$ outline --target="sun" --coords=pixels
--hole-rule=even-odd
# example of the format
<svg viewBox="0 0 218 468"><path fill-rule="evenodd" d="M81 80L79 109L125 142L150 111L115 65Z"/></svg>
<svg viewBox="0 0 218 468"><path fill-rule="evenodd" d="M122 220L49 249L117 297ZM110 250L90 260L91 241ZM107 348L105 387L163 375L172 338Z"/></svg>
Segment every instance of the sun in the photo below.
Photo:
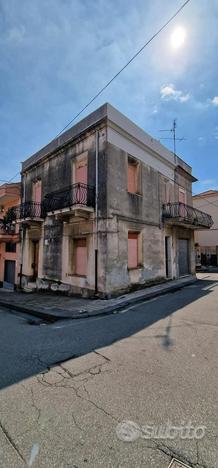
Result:
<svg viewBox="0 0 218 468"><path fill-rule="evenodd" d="M176 28L175 28L171 35L171 45L173 49L177 49L181 47L184 43L186 36L186 30L182 27L178 27Z"/></svg>

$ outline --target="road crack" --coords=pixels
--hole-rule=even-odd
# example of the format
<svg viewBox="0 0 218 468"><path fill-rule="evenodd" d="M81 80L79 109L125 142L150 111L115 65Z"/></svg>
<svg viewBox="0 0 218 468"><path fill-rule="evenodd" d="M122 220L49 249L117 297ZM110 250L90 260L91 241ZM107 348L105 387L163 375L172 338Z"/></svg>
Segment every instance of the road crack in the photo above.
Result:
<svg viewBox="0 0 218 468"><path fill-rule="evenodd" d="M17 446L10 435L7 430L3 425L1 421L0 422L0 427L6 438L10 445L15 451L18 456L20 460L22 460L25 464L26 466L26 461L19 450Z"/></svg>

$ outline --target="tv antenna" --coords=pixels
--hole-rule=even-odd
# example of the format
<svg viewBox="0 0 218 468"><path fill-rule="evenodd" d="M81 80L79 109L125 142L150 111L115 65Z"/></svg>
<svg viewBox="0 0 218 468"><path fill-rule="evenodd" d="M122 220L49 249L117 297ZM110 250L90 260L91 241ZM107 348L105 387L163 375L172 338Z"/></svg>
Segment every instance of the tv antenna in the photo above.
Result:
<svg viewBox="0 0 218 468"><path fill-rule="evenodd" d="M160 140L173 140L173 150L175 156L176 154L176 141L182 141L186 139L184 137L180 138L177 138L176 135L176 130L177 126L176 119L173 120L173 125L171 129L163 129L159 131L164 132L170 132L174 135L172 137L160 138Z"/></svg>

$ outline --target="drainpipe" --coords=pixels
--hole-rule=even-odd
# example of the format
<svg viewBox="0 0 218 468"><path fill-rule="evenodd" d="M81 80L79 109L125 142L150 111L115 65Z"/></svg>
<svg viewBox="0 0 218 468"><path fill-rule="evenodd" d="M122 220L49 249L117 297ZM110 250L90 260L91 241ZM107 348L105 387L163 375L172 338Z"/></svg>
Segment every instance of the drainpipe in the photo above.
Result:
<svg viewBox="0 0 218 468"><path fill-rule="evenodd" d="M22 282L23 266L23 262L24 238L24 226L21 225L21 242L20 259L20 264L19 281L19 286L21 290L22 288ZM26 198L26 188L25 179L25 175L24 173L23 180L23 193L21 194L23 199L23 201L21 198L21 203L24 203Z"/></svg>
<svg viewBox="0 0 218 468"><path fill-rule="evenodd" d="M96 130L95 137L95 145L96 149L95 162L95 293L97 296L98 292L98 169L99 149L99 134L98 130Z"/></svg>

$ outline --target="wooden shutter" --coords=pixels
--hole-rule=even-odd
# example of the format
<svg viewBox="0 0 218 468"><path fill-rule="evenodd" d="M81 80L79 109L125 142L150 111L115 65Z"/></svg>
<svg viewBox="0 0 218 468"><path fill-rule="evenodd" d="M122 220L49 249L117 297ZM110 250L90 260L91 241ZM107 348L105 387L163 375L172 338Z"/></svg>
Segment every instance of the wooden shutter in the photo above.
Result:
<svg viewBox="0 0 218 468"><path fill-rule="evenodd" d="M87 169L88 169L87 163L87 159L82 159L84 160L78 161L76 162L75 169L75 183L82 183L87 185L87 179L88 173Z"/></svg>
<svg viewBox="0 0 218 468"><path fill-rule="evenodd" d="M128 268L137 268L138 266L138 234L136 233L128 233Z"/></svg>
<svg viewBox="0 0 218 468"><path fill-rule="evenodd" d="M86 239L82 238L80 239L76 239L75 242L75 252L76 274L82 276L86 276L87 274L87 250Z"/></svg>
<svg viewBox="0 0 218 468"><path fill-rule="evenodd" d="M41 191L42 193L41 186L41 182L40 180L34 183L33 184L33 202L37 203L41 203Z"/></svg>
<svg viewBox="0 0 218 468"><path fill-rule="evenodd" d="M132 193L136 193L137 191L137 165L130 162L128 162L128 192Z"/></svg>

